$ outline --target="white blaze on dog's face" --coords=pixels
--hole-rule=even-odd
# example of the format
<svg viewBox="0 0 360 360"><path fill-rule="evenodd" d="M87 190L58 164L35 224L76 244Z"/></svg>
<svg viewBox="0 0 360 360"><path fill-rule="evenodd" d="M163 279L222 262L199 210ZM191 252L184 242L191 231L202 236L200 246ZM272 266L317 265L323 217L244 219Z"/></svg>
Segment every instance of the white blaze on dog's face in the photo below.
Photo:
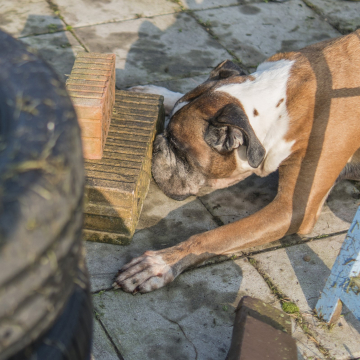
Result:
<svg viewBox="0 0 360 360"><path fill-rule="evenodd" d="M154 145L152 172L155 180L164 193L172 198L180 200L192 195L201 194L204 189L217 189L229 186L247 177L253 173L264 176L276 170L280 164L290 153L293 144L285 141L289 120L286 110L286 87L291 67L291 61L264 63L257 73L246 76L238 66L228 60L215 67L207 81L185 95L176 103L172 112L170 122L164 133L157 136Z"/></svg>

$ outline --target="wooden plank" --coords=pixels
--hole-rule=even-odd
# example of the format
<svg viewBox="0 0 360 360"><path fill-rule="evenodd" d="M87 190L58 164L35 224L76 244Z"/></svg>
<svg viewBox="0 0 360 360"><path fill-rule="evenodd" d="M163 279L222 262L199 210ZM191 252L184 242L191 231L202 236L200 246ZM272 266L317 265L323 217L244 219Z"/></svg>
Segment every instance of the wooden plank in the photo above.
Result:
<svg viewBox="0 0 360 360"><path fill-rule="evenodd" d="M104 231L100 231L87 229L83 229L83 238L88 241L92 241L105 243L109 243L119 245L129 245L131 241L131 237L128 235L124 235L120 233L113 233Z"/></svg>
<svg viewBox="0 0 360 360"><path fill-rule="evenodd" d="M329 323L336 322L341 314L342 303L344 303L357 319L360 321L360 207L359 207L340 250L339 254L333 266L330 274L318 301L315 309L320 318Z"/></svg>
<svg viewBox="0 0 360 360"><path fill-rule="evenodd" d="M103 53L96 53L90 52L92 53L84 52L79 52L77 55L78 58L102 59L109 60L111 61L113 58L113 54Z"/></svg>
<svg viewBox="0 0 360 360"><path fill-rule="evenodd" d="M106 85L106 81L94 81L79 79L68 78L66 82L66 85L87 86L91 86L99 88L101 88L101 92L102 90L102 88Z"/></svg>

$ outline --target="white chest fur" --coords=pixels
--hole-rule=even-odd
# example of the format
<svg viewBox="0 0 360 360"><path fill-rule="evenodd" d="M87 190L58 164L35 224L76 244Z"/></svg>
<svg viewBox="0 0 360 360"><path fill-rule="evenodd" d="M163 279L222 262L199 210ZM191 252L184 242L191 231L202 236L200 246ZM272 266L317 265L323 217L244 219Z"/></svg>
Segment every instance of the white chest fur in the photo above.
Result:
<svg viewBox="0 0 360 360"><path fill-rule="evenodd" d="M254 78L243 83L225 85L217 89L216 91L224 92L234 97L240 101L255 133L266 150L266 155L262 167L262 171L260 175L266 175L276 170L284 159L290 155L292 146L294 142L288 142L284 140L289 127L289 118L286 107L286 97L287 85L293 61L283 60L274 62L267 62L260 64L255 73L251 74ZM244 160L239 159L240 163Z"/></svg>

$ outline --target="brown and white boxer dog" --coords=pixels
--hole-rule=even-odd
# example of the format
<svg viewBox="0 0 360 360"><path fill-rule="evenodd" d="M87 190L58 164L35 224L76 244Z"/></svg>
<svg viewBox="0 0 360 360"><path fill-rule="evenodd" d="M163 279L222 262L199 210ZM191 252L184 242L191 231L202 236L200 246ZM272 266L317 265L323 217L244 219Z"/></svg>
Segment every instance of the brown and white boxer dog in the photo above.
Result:
<svg viewBox="0 0 360 360"><path fill-rule="evenodd" d="M227 60L217 66L205 82L183 96L158 87L141 87L133 90L165 94L165 106L174 105L169 123L163 134L158 135L154 143L152 171L156 183L169 197L180 200L192 195L199 195L211 189L220 189L239 182L253 173L263 177L279 169L278 194L272 202L261 210L243 219L191 237L178 245L158 251L149 251L122 267L115 279L114 287L130 292L148 292L164 286L189 267L221 254L231 254L240 250L273 241L292 233L306 234L313 228L327 195L337 180L344 179L360 180L360 30L349 35L312 45L299 51L277 54L259 65L256 72L246 76L237 65Z"/></svg>

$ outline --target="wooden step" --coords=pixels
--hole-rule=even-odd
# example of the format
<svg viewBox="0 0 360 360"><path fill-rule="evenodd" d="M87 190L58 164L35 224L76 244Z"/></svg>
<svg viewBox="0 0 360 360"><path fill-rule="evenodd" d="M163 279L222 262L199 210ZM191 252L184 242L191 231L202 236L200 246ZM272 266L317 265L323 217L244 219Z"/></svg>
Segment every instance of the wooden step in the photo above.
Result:
<svg viewBox="0 0 360 360"><path fill-rule="evenodd" d="M102 159L85 161L86 181L86 192L84 231L84 239L92 241L105 242L124 245L129 244L134 233L149 186L151 175L151 163L153 143L156 133L163 130L164 119L163 96L133 93L115 90L115 103L112 114L112 119L108 133L108 137L104 147Z"/></svg>

